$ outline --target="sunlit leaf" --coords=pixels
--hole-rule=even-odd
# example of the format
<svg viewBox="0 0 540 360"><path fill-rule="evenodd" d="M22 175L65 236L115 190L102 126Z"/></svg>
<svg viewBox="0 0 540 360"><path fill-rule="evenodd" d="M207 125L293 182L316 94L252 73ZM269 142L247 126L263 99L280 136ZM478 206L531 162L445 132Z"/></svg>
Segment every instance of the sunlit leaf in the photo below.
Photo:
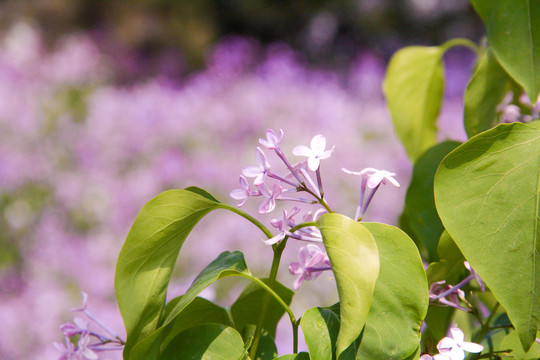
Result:
<svg viewBox="0 0 540 360"><path fill-rule="evenodd" d="M474 137L456 149L443 160L435 178L435 199L438 211L443 223L463 254L507 311L526 350L533 343L540 323L540 226L540 126L538 121L528 124L517 123L500 125Z"/></svg>
<svg viewBox="0 0 540 360"><path fill-rule="evenodd" d="M363 337L358 349L356 360L366 360L377 359L398 360L405 359L415 352L420 341L420 328L428 307L428 289L426 275L418 250L412 239L398 228L389 225L378 223L365 223L364 226L368 229L375 239L380 257L380 269L364 331Z"/></svg>
<svg viewBox="0 0 540 360"><path fill-rule="evenodd" d="M145 205L139 213L130 231L119 255L116 268L115 281L115 288L119 308L123 318L127 333L127 340L124 352L125 358L129 358L129 354L133 345L140 339L149 334L157 328L165 300L167 288L179 251L188 235L197 222L209 212L219 207L221 204L188 190L170 190L160 194Z"/></svg>
<svg viewBox="0 0 540 360"><path fill-rule="evenodd" d="M308 347L311 360L325 360L332 359L335 352L335 346L340 326L339 302L331 307L325 308L318 307L310 309L304 313L301 319L301 325L305 340Z"/></svg>
<svg viewBox="0 0 540 360"><path fill-rule="evenodd" d="M525 90L534 104L540 92L540 3L536 0L471 0L473 6L484 22L489 44L501 65Z"/></svg>
<svg viewBox="0 0 540 360"><path fill-rule="evenodd" d="M468 136L471 137L477 134L493 127L498 123L496 113L496 109L503 99L510 86L511 79L504 69L500 65L490 49L487 49L480 58L464 94L464 125Z"/></svg>
<svg viewBox="0 0 540 360"><path fill-rule="evenodd" d="M412 163L427 149L436 143L437 127L437 118L439 114L443 96L444 80L442 58L444 47L425 47L415 46L404 48L395 53L389 64L383 87L397 135L403 144Z"/></svg>
<svg viewBox="0 0 540 360"><path fill-rule="evenodd" d="M336 280L340 302L340 310L341 324L336 345L336 351L337 357L356 340L362 331L371 305L372 296L379 270L379 255L375 241L372 235L363 225L345 216L334 213L330 213L322 215L318 222Z"/></svg>

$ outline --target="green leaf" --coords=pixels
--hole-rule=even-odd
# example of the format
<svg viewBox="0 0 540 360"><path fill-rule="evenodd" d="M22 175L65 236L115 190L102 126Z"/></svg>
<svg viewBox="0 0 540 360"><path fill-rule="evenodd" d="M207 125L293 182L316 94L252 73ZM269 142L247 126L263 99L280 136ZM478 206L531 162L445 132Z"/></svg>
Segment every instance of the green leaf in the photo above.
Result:
<svg viewBox="0 0 540 360"><path fill-rule="evenodd" d="M334 213L329 213L321 216L318 223L336 280L339 298L341 305L340 311L341 323L336 345L336 351L337 357L357 339L363 329L371 303L372 296L379 270L379 255L375 241L369 231L361 224L345 216Z"/></svg>
<svg viewBox="0 0 540 360"><path fill-rule="evenodd" d="M161 360L184 360L188 359L195 360L239 360L243 358L245 353L243 340L239 333L232 328L219 324L204 324L185 330L170 342L158 359Z"/></svg>
<svg viewBox="0 0 540 360"><path fill-rule="evenodd" d="M532 103L535 103L540 91L540 3L536 0L472 0L473 6L485 24L489 44L502 67L525 89Z"/></svg>
<svg viewBox="0 0 540 360"><path fill-rule="evenodd" d="M307 347L308 347L311 360L328 360L334 358L336 340L340 328L339 303L327 308L316 307L312 308L305 312L301 319L300 325L301 325Z"/></svg>
<svg viewBox="0 0 540 360"><path fill-rule="evenodd" d="M510 78L506 72L500 65L489 47L480 58L464 94L464 125L468 136L470 137L494 127L498 122L496 109L503 99L505 95L510 89Z"/></svg>
<svg viewBox="0 0 540 360"><path fill-rule="evenodd" d="M164 326L170 322L188 306L196 297L200 293L208 286L219 279L229 276L250 275L242 253L238 251L232 252L226 251L222 253L212 262L198 275L184 295L176 305L171 309L164 322Z"/></svg>
<svg viewBox="0 0 540 360"><path fill-rule="evenodd" d="M250 282L231 307L231 314L236 328L241 332L244 326L251 324L258 325L262 313L263 303L267 292L258 285ZM266 310L266 315L263 323L263 327L274 339L277 324L285 312L282 306L274 298L268 298L268 306ZM276 281L271 284L267 279L262 279L263 282L271 287L283 300L288 306L291 302L294 292L288 288Z"/></svg>
<svg viewBox="0 0 540 360"><path fill-rule="evenodd" d="M445 280L447 284L455 285L464 279L465 268L464 263L465 259L456 244L447 231L444 231L441 236L439 241L438 250L440 261L429 264L427 271L428 283L431 284L438 281Z"/></svg>
<svg viewBox="0 0 540 360"><path fill-rule="evenodd" d="M274 359L275 360L310 360L308 353L304 352L303 352L296 354L292 354L284 355Z"/></svg>
<svg viewBox="0 0 540 360"><path fill-rule="evenodd" d="M412 163L427 149L436 143L437 127L437 118L439 114L443 96L444 80L442 57L445 47L425 47L415 46L404 48L395 53L389 64L383 87L397 135L403 144Z"/></svg>
<svg viewBox="0 0 540 360"><path fill-rule="evenodd" d="M446 141L432 147L420 156L414 165L412 179L406 194L405 205L409 225L428 252L430 262L438 260L437 247L439 239L444 229L436 210L433 192L433 184L436 171L441 161L448 153L461 144L455 141Z"/></svg>
<svg viewBox="0 0 540 360"><path fill-rule="evenodd" d="M514 350L510 354L512 359L527 360L536 360L540 359L540 344L535 342L527 352L524 351L521 345L520 340L518 335L515 331L511 331L502 341L499 349L510 349Z"/></svg>
<svg viewBox="0 0 540 360"><path fill-rule="evenodd" d="M125 358L133 360L146 360L153 359L160 352L161 344L169 332L173 331L171 328L178 317L182 315L196 298L199 293L212 283L224 277L231 276L245 276L250 277L242 252L223 252L200 273L186 292L179 300L167 307L166 316L155 331L139 341L135 344L129 358L125 356Z"/></svg>
<svg viewBox="0 0 540 360"><path fill-rule="evenodd" d="M255 358L252 360L271 360L278 356L277 348L272 336L265 331L263 331L259 341ZM253 328L253 333L255 330Z"/></svg>
<svg viewBox="0 0 540 360"><path fill-rule="evenodd" d="M160 194L145 205L139 213L130 231L119 255L116 268L115 281L115 288L119 308L123 318L127 333L127 340L123 357L128 358L132 347L138 340L149 334L157 328L165 300L167 287L170 280L171 273L183 242L197 222L209 212L220 207L220 203L211 200L191 191L181 190L170 190Z"/></svg>
<svg viewBox="0 0 540 360"><path fill-rule="evenodd" d="M428 308L428 288L426 276L418 250L412 239L398 228L389 225L378 223L363 223L376 240L380 258L380 268L362 340L359 347L356 359L361 360L381 359L396 360L405 359L415 352L420 341L420 328Z"/></svg>
<svg viewBox="0 0 540 360"><path fill-rule="evenodd" d="M204 324L213 323L222 324L230 327L231 325L227 311L223 308L203 298L196 297L171 323L167 330L167 334L165 340L163 340L163 346L165 346L174 338L183 331L189 328ZM181 300L182 296L170 300L165 309L165 318L176 305Z"/></svg>
<svg viewBox="0 0 540 360"><path fill-rule="evenodd" d="M507 311L520 336L524 348L528 349L534 340L540 321L540 229L539 225L540 207L540 126L538 121L528 124L516 123L499 125L495 128L475 136L448 155L442 162L435 179L435 201L443 223L463 254Z"/></svg>

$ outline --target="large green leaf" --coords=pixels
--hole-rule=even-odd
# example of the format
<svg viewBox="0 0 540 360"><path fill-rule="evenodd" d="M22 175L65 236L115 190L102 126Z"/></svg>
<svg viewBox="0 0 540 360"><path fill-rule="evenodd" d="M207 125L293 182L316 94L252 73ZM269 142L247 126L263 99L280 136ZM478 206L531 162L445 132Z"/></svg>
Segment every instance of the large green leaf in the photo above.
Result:
<svg viewBox="0 0 540 360"><path fill-rule="evenodd" d="M371 305L372 296L379 270L379 255L375 241L365 226L345 216L334 213L328 213L320 217L318 223L336 280L339 298L341 303L340 310L341 324L336 345L336 351L337 357L356 340L362 331Z"/></svg>
<svg viewBox="0 0 540 360"><path fill-rule="evenodd" d="M308 347L311 360L330 360L334 358L335 346L340 326L339 302L331 307L325 308L318 307L310 309L303 314L300 325L301 325L305 341Z"/></svg>
<svg viewBox="0 0 540 360"><path fill-rule="evenodd" d="M428 308L428 288L426 276L418 250L412 239L398 228L389 225L378 223L365 223L364 225L370 232L376 241L380 257L380 268L362 340L359 347L356 359L361 360L381 359L400 360L407 358L417 350L420 339L420 328Z"/></svg>
<svg viewBox="0 0 540 360"><path fill-rule="evenodd" d="M129 358L129 354L133 345L140 339L149 334L157 328L165 300L167 287L170 280L171 273L183 242L197 222L209 212L220 207L220 203L189 190L170 190L160 194L145 205L139 213L130 231L119 255L116 268L115 281L115 287L119 308L123 318L127 333L127 340L124 352L125 358Z"/></svg>
<svg viewBox="0 0 540 360"><path fill-rule="evenodd" d="M245 353L243 340L239 333L234 329L220 324L204 324L186 330L181 333L168 344L159 358L159 360L241 360Z"/></svg>
<svg viewBox="0 0 540 360"><path fill-rule="evenodd" d="M470 137L494 127L498 122L496 109L503 99L510 86L511 79L506 72L500 65L489 47L480 58L464 94L464 125L468 136Z"/></svg>
<svg viewBox="0 0 540 360"><path fill-rule="evenodd" d="M442 162L435 179L435 201L443 223L465 257L484 280L495 296L507 310L525 348L529 348L535 338L540 321L540 218L540 126L538 121L528 124L516 123L499 125L495 128L475 136L448 155Z"/></svg>
<svg viewBox="0 0 540 360"><path fill-rule="evenodd" d="M540 91L540 2L536 0L472 0L473 6L484 22L489 43L500 64L525 90L534 104Z"/></svg>
<svg viewBox="0 0 540 360"><path fill-rule="evenodd" d="M436 143L437 127L437 118L439 114L443 96L444 80L442 57L445 47L425 47L415 46L404 48L395 53L389 64L383 87L396 132L404 146L410 159L413 163L426 149Z"/></svg>
<svg viewBox="0 0 540 360"><path fill-rule="evenodd" d="M446 141L432 147L420 156L414 165L412 179L406 194L405 205L409 225L429 254L429 261L435 261L438 259L437 248L438 242L444 228L439 218L435 205L433 191L433 184L436 171L443 158L451 151L457 147L460 143L455 141Z"/></svg>
<svg viewBox="0 0 540 360"><path fill-rule="evenodd" d="M272 338L275 337L276 327L279 321L285 312L284 308L274 298L263 299L269 294L257 284L253 283L249 283L231 307L231 313L236 329L241 331L243 327L249 324L257 325L262 315L263 305L264 301L268 301L266 308L266 315L263 322L263 327L269 334ZM276 281L271 283L266 279L261 280L271 287L283 300L288 306L291 302L294 292L288 288Z"/></svg>

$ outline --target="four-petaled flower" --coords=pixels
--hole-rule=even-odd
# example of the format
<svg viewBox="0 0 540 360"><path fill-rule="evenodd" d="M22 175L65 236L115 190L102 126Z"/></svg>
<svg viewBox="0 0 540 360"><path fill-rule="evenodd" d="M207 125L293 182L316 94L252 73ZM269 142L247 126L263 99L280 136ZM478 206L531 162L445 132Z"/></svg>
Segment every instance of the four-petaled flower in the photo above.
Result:
<svg viewBox="0 0 540 360"><path fill-rule="evenodd" d="M312 138L311 142L310 147L304 145L296 146L292 151L294 155L299 156L303 156L308 157L307 163L308 167L311 171L315 171L319 168L320 164L320 160L329 158L332 154L334 147L330 150L325 150L326 146L326 140L324 136L319 134Z"/></svg>
<svg viewBox="0 0 540 360"><path fill-rule="evenodd" d="M330 263L327 255L317 246L313 244L308 244L300 249L298 256L299 262L294 262L289 265L289 270L292 275L298 275L293 284L293 289L298 290L304 280L310 280L319 276L322 271L331 269Z"/></svg>
<svg viewBox="0 0 540 360"><path fill-rule="evenodd" d="M373 168L368 167L360 171L360 172L348 170L349 169L341 168L346 173L358 176L367 176L368 178L367 182L367 186L372 189L380 185L381 183L384 184L388 181L397 187L401 187L398 181L393 178L396 174L385 170L380 170Z"/></svg>
<svg viewBox="0 0 540 360"><path fill-rule="evenodd" d="M234 199L240 201L237 205L238 207L242 206L246 203L250 196L254 195L254 194L251 190L249 184L245 178L242 174L239 178L240 187L242 188L238 189L235 189L230 192L230 196Z"/></svg>
<svg viewBox="0 0 540 360"><path fill-rule="evenodd" d="M464 342L464 334L462 330L458 328L451 328L450 331L453 337L445 337L438 343L437 348L440 354L447 357L448 360L463 360L465 357L465 351L473 353L477 353L481 352L484 348L482 345L471 342Z"/></svg>
<svg viewBox="0 0 540 360"><path fill-rule="evenodd" d="M258 186L258 188L261 193L266 199L261 202L258 209L260 214L268 213L272 212L276 206L276 201L282 193L283 189L280 185L274 183L272 190L265 184L263 183Z"/></svg>
<svg viewBox="0 0 540 360"><path fill-rule="evenodd" d="M269 129L266 132L266 139L259 138L259 142L260 144L269 149L274 149L279 148L279 146L282 140L283 136L283 130L281 129L280 128L277 135L273 130Z"/></svg>
<svg viewBox="0 0 540 360"><path fill-rule="evenodd" d="M293 207L290 214L285 210L283 210L283 215L282 219L272 219L270 222L273 226L279 229L279 234L271 238L264 241L264 243L268 245L272 245L282 240L287 236L289 227L293 227L295 223L293 217L301 210L297 207Z"/></svg>
<svg viewBox="0 0 540 360"><path fill-rule="evenodd" d="M253 184L257 186L260 185L265 181L267 177L267 173L270 167L270 165L267 160L265 155L261 148L257 147L255 154L256 159L259 166L252 166L244 168L242 172L247 177L255 177Z"/></svg>

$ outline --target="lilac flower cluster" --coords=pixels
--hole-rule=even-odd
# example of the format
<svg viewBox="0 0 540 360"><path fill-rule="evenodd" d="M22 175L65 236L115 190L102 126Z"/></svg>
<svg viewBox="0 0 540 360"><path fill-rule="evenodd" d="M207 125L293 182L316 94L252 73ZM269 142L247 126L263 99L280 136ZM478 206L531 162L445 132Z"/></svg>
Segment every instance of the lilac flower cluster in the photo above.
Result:
<svg viewBox="0 0 540 360"><path fill-rule="evenodd" d="M239 179L241 188L229 192L232 198L239 201L238 206L243 206L250 197L264 197L258 208L260 214L271 213L276 207L276 201L298 202L322 206L313 213L309 213L303 218L307 222L315 221L325 212L332 212L325 198L321 173L321 161L330 157L335 148L326 150L326 138L320 134L314 136L311 141L310 146L300 145L293 148L292 153L297 156L306 157L306 160L293 164L289 160L280 146L284 133L281 128L277 133L269 128L266 132L266 139L259 139L259 143L268 149L273 150L284 165L288 173L280 175L273 171L263 150L257 146L255 154L258 166L245 167ZM315 278L323 271L332 269L327 255L317 245L309 244L299 249L299 262L290 263L289 268L290 273L298 276L293 285L294 289L298 290L303 281ZM300 211L296 205L291 211L283 210L283 217L279 219L272 219L270 223L280 231L277 235L263 242L267 245L274 245L288 238L309 242L322 242L322 237L320 232L315 226L297 227L294 218ZM346 173L362 177L361 191L355 218L361 220L376 191L381 185L389 182L399 188L399 183L392 177L397 174L384 170L379 170L372 168L366 168L359 172L342 169ZM290 194L306 193L310 198L297 197ZM251 188L245 177L253 178L254 189ZM271 188L265 183L270 179L276 181ZM367 198L364 202L366 187L372 189Z"/></svg>
<svg viewBox="0 0 540 360"><path fill-rule="evenodd" d="M65 323L60 328L64 335L64 343L54 343L55 348L61 352L60 360L91 360L98 359L97 351L122 350L125 343L120 337L92 314L87 308L87 303L88 295L82 291L83 300L83 304L81 308L70 310L73 312L81 312L105 333L100 333L90 330L88 322L85 318L75 317L72 322Z"/></svg>

